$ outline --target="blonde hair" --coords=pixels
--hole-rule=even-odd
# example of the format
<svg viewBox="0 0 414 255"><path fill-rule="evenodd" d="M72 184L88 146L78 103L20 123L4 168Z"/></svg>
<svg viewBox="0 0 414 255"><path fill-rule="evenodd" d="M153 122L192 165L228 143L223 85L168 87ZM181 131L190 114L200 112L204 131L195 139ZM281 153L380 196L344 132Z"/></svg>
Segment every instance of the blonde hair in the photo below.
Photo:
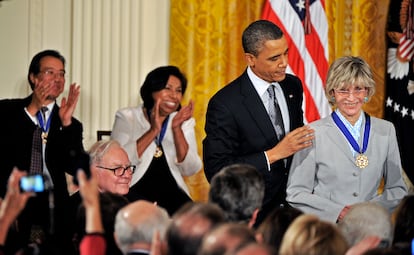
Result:
<svg viewBox="0 0 414 255"><path fill-rule="evenodd" d="M278 255L344 255L348 248L347 242L337 227L331 223L320 220L318 217L309 214L305 214L296 218L288 228L283 238Z"/></svg>
<svg viewBox="0 0 414 255"><path fill-rule="evenodd" d="M375 92L375 83L371 69L367 62L365 62L362 58L353 56L345 56L335 60L330 66L328 71L325 89L325 94L330 104L333 105L336 103L332 96L334 89L339 89L348 87L352 85L357 85L366 88L368 93L367 94L368 100L372 97Z"/></svg>

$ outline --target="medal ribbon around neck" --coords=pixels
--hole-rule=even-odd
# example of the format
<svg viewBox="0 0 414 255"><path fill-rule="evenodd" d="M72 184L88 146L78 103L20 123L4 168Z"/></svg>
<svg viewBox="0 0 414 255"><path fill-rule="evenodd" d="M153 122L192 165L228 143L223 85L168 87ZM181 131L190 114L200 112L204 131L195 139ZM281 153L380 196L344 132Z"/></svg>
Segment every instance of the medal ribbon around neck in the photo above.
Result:
<svg viewBox="0 0 414 255"><path fill-rule="evenodd" d="M43 133L46 133L47 134L49 130L51 122L51 115L49 118L46 122L46 126L44 123L45 119L44 121L43 116L41 112L42 111L38 111L36 115L40 126L42 129Z"/></svg>
<svg viewBox="0 0 414 255"><path fill-rule="evenodd" d="M369 139L370 127L370 117L366 112L365 115L366 119L365 126L363 141L363 146L361 150L360 147L344 124L334 110L331 115L335 123L345 136L345 137L349 142L354 150L362 155L367 149ZM358 165L361 168L366 167L364 166L362 167Z"/></svg>

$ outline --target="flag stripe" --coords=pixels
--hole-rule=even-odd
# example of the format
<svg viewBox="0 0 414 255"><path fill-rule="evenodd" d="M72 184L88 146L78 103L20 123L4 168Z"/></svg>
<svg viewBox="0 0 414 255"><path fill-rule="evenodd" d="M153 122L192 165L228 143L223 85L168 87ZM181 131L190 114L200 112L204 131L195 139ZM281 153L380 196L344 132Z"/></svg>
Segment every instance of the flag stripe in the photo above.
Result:
<svg viewBox="0 0 414 255"><path fill-rule="evenodd" d="M304 94L304 108L306 121L310 122L330 114L330 107L324 95L324 82L328 67L328 60L327 39L327 23L324 8L324 2L320 1L313 1L310 6L311 22L311 33L306 36L303 26L301 18L292 6L289 1L284 1L270 0L265 2L262 18L272 21L280 27L283 31L289 44L289 69L300 78L303 84Z"/></svg>

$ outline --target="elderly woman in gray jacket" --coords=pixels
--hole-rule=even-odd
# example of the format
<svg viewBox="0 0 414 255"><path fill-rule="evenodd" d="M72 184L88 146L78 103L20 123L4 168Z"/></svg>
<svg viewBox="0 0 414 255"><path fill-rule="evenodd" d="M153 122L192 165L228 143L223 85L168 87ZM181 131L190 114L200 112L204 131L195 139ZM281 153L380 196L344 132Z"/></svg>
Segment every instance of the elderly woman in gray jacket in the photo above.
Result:
<svg viewBox="0 0 414 255"><path fill-rule="evenodd" d="M347 56L338 59L332 64L328 72L325 93L330 103L335 107L331 115L309 124L315 131L315 137L311 147L298 152L294 156L290 171L287 188L287 200L292 206L300 209L306 213L314 214L325 220L335 222L341 219L353 204L365 201L372 201L377 202L391 211L397 206L400 201L407 193L407 189L402 177L401 161L394 126L390 122L370 116L362 110L362 106L371 98L375 91L375 84L369 65L362 59L358 57ZM381 190L381 180L385 182Z"/></svg>

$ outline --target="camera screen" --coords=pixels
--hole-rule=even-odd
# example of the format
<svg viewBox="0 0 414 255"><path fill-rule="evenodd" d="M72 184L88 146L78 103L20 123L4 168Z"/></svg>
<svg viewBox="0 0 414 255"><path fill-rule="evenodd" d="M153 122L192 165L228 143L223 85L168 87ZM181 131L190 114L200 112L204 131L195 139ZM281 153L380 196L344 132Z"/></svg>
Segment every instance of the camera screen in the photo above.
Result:
<svg viewBox="0 0 414 255"><path fill-rule="evenodd" d="M44 181L42 175L31 175L29 176L25 176L21 178L20 184L22 191L29 192L43 192L45 188L44 185Z"/></svg>

